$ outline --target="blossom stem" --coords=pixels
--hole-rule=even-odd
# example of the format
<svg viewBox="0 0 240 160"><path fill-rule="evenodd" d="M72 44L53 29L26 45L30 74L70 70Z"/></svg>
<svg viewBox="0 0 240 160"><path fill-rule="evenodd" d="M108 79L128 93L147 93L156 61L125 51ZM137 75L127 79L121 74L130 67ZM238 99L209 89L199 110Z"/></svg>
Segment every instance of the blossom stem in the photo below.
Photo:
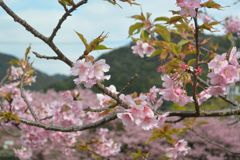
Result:
<svg viewBox="0 0 240 160"><path fill-rule="evenodd" d="M197 17L198 15L198 9L196 9L196 16L192 19L194 19L195 31L195 38L196 52L196 56L195 69L193 73L193 99L194 101L196 114L199 115L200 113L200 109L197 98L197 82L198 84L197 79L198 77L196 73L196 70L199 66L199 52L200 54L199 47L199 30Z"/></svg>

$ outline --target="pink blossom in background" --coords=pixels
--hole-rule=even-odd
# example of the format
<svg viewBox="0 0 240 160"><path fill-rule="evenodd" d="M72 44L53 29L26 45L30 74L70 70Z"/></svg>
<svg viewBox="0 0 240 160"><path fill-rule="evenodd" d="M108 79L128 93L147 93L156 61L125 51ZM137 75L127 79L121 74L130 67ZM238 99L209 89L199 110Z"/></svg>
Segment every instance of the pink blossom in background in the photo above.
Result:
<svg viewBox="0 0 240 160"><path fill-rule="evenodd" d="M227 19L226 17L225 24L225 28L227 33L237 34L235 35L239 36L240 32L240 19L237 17L228 17Z"/></svg>
<svg viewBox="0 0 240 160"><path fill-rule="evenodd" d="M174 146L174 147L166 149L167 153L167 156L170 158L174 159L174 160L178 158L178 157L185 156L188 154L191 149L190 148L189 146L188 148L187 142L183 139L181 140L179 140Z"/></svg>
<svg viewBox="0 0 240 160"><path fill-rule="evenodd" d="M14 149L14 152L19 159L20 157L20 160L31 160L32 154L32 153L31 149L27 148L23 148L25 147L18 149Z"/></svg>
<svg viewBox="0 0 240 160"><path fill-rule="evenodd" d="M96 149L96 153L104 157L107 157L112 156L118 154L120 151L121 144L114 142L113 139L109 138L109 130L104 128L100 128L97 134L99 135L98 141L95 145L94 143L94 149Z"/></svg>
<svg viewBox="0 0 240 160"><path fill-rule="evenodd" d="M104 80L109 80L111 76L107 75L106 77L105 73L109 71L110 67L110 66L106 64L105 60L102 59L92 63L91 61L85 62L81 60L80 60L75 63L71 70L71 74L74 76L78 76L78 78L74 79L74 82L78 85L83 83L85 86L85 87L89 88L96 84L96 83L100 82Z"/></svg>
<svg viewBox="0 0 240 160"><path fill-rule="evenodd" d="M142 58L146 55L148 57L150 57L155 50L149 43L145 42L139 40L139 41L136 42L136 45L131 47L132 50L134 54L138 55Z"/></svg>
<svg viewBox="0 0 240 160"><path fill-rule="evenodd" d="M177 0L177 4L181 9L180 14L183 16L188 16L195 17L196 15L196 9L201 7L201 0Z"/></svg>
<svg viewBox="0 0 240 160"><path fill-rule="evenodd" d="M17 67L11 66L10 69L10 79L12 80L16 80L20 79L20 78L24 73L21 67Z"/></svg>

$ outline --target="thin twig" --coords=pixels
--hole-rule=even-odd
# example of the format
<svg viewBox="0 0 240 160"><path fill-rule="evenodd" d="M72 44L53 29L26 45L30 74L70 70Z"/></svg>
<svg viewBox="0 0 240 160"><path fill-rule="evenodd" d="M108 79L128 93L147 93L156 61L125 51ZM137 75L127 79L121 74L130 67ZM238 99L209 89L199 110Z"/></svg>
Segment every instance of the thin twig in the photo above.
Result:
<svg viewBox="0 0 240 160"><path fill-rule="evenodd" d="M187 117L181 117L175 120L169 121L171 120L167 121L165 122L167 123L175 123L173 124L180 122L186 118Z"/></svg>
<svg viewBox="0 0 240 160"><path fill-rule="evenodd" d="M55 56L48 56L42 55L34 51L32 53L38 58L42 59L51 60L59 60L59 57Z"/></svg>
<svg viewBox="0 0 240 160"><path fill-rule="evenodd" d="M8 75L5 75L2 79L0 83L0 85L1 87L8 78Z"/></svg>
<svg viewBox="0 0 240 160"><path fill-rule="evenodd" d="M29 110L31 114L35 121L39 121L37 116L34 110L31 105L27 99L26 95L24 93L23 82L23 78L22 76L20 83L20 88L21 96L25 103L26 103L27 107Z"/></svg>
<svg viewBox="0 0 240 160"><path fill-rule="evenodd" d="M230 150L224 146L215 142L214 141L207 138L207 136L203 136L193 129L190 129L191 132L195 134L195 135L199 137L206 142L215 146L219 148L224 151L237 156L238 156L239 158L240 154L239 152L234 152Z"/></svg>
<svg viewBox="0 0 240 160"><path fill-rule="evenodd" d="M130 108L130 107L127 103L120 99L118 95L112 92L106 88L103 84L99 83L97 83L96 87L102 91L104 93L112 98L117 101L118 104L126 109Z"/></svg>
<svg viewBox="0 0 240 160"><path fill-rule="evenodd" d="M68 10L67 10L59 20L58 23L55 28L54 28L52 33L49 38L49 41L53 41L53 40L57 33L60 29L65 20L70 16L72 15L70 14L76 10L76 9L84 4L85 4L89 1L87 0L83 0L74 5Z"/></svg>
<svg viewBox="0 0 240 160"><path fill-rule="evenodd" d="M111 105L106 107L97 109L93 109L89 107L89 108L84 109L84 111L91 112L101 112L109 110L115 108L118 104L119 103L115 103Z"/></svg>
<svg viewBox="0 0 240 160"><path fill-rule="evenodd" d="M95 122L79 126L62 127L60 126L49 125L34 121L21 118L20 119L21 123L23 123L27 125L33 126L45 129L46 130L56 131L67 132L74 132L81 131L94 128L99 127L99 126L109 122L117 118L117 113L119 112L114 112L110 114L99 120Z"/></svg>
<svg viewBox="0 0 240 160"><path fill-rule="evenodd" d="M24 20L21 18L14 12L2 1L0 1L0 5L9 16L11 16L14 20L16 22L20 24L28 31L36 37L38 38L47 44L57 55L61 61L65 62L68 66L72 67L73 66L73 62L65 56L57 46L45 36L39 32Z"/></svg>
<svg viewBox="0 0 240 160"><path fill-rule="evenodd" d="M121 94L123 92L133 83L134 79L135 81L137 77L138 79L138 75L136 72L127 83L120 91Z"/></svg>
<svg viewBox="0 0 240 160"><path fill-rule="evenodd" d="M14 20L20 24L27 30L35 36L40 39L44 42L55 52L59 59L60 60L67 64L70 68L71 67L73 66L73 62L65 56L61 50L51 41L49 41L49 39L42 34L40 33L30 25L24 20L17 15L2 1L0 1L0 5ZM128 104L127 104L121 100L118 96L107 89L105 88L103 84L99 83L98 82L97 86L101 91L114 99L123 107L125 108L129 108Z"/></svg>
<svg viewBox="0 0 240 160"><path fill-rule="evenodd" d="M197 97L197 76L198 78L196 71L198 69L199 65L199 30L197 18L198 14L198 9L196 9L196 17L192 18L194 19L195 31L195 37L196 53L196 58L195 69L193 73L193 99L194 101L196 114L200 114L200 109Z"/></svg>

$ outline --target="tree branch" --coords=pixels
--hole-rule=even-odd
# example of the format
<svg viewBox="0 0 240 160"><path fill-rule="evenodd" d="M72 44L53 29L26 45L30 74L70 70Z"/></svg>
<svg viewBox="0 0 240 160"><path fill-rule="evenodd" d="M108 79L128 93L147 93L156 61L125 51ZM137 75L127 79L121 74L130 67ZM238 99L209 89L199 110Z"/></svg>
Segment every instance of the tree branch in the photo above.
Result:
<svg viewBox="0 0 240 160"><path fill-rule="evenodd" d="M130 108L131 107L117 96L119 95L117 95L114 93L113 93L109 90L102 84L101 83L97 83L96 87L99 89L104 93L112 98L117 101L118 104L126 109Z"/></svg>
<svg viewBox="0 0 240 160"><path fill-rule="evenodd" d="M194 101L196 114L200 114L200 109L197 97L197 76L198 78L196 71L198 69L199 65L199 30L197 18L198 14L198 9L196 9L196 16L192 19L194 19L195 31L195 36L196 52L196 57L195 70L193 72L193 99Z"/></svg>
<svg viewBox="0 0 240 160"><path fill-rule="evenodd" d="M65 132L74 132L81 131L98 127L99 126L109 122L117 118L117 113L119 112L113 112L107 116L93 123L88 124L79 126L73 126L64 128L64 127L59 126L49 125L38 122L25 119L21 118L20 120L22 124L23 123L27 125L33 126L45 129L46 130L56 131Z"/></svg>
<svg viewBox="0 0 240 160"><path fill-rule="evenodd" d="M196 113L191 111L187 111L183 112L184 111L174 112L170 112L168 117L176 117L174 116L181 117L189 118L194 117L223 117L235 115L240 115L240 109L231 109L233 110L228 109L226 110L211 111L207 112L199 112L201 113L197 114Z"/></svg>
<svg viewBox="0 0 240 160"><path fill-rule="evenodd" d="M205 136L203 136L193 129L191 129L189 130L204 141L206 142L204 143L208 143L217 147L224 151L237 156L238 158L240 156L240 152L235 152L230 150L224 146L215 142L212 140L207 138L205 134Z"/></svg>
<svg viewBox="0 0 240 160"><path fill-rule="evenodd" d="M94 109L90 108L90 107L85 109L84 111L91 112L100 112L107 111L107 110L115 108L118 104L119 103L114 103L116 104L113 104L109 106L102 108L98 109Z"/></svg>
<svg viewBox="0 0 240 160"><path fill-rule="evenodd" d="M65 56L53 42L49 41L49 39L45 36L39 32L34 28L30 25L24 20L21 18L15 13L2 1L0 1L0 6L4 9L7 14L11 16L14 20L16 22L22 25L25 29L44 42L56 53L60 60L64 62L71 67L73 64L73 62Z"/></svg>
<svg viewBox="0 0 240 160"><path fill-rule="evenodd" d="M25 96L24 92L23 88L24 90L23 85L23 78L22 76L20 83L20 90L21 96L25 103L26 103L27 107L35 121L39 122L37 121L39 121L37 116L31 105L27 99L26 94Z"/></svg>
<svg viewBox="0 0 240 160"><path fill-rule="evenodd" d="M53 41L53 40L57 33L60 29L65 20L71 15L71 13L75 11L76 9L84 4L85 4L89 1L87 0L81 0L81 1L74 5L68 10L67 10L59 20L58 23L55 28L54 28L52 33L49 38L49 41Z"/></svg>
<svg viewBox="0 0 240 160"><path fill-rule="evenodd" d="M34 51L32 53L38 58L42 59L51 60L59 60L59 57L55 56L48 56L42 55Z"/></svg>

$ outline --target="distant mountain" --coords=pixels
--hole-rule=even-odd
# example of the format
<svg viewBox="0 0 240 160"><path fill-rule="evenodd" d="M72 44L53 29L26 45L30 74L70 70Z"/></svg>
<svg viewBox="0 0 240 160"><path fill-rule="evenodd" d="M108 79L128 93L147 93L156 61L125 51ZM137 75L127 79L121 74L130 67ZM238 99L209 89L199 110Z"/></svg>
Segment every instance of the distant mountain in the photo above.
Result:
<svg viewBox="0 0 240 160"><path fill-rule="evenodd" d="M131 50L131 44L114 50L99 57L99 59L106 59L107 64L111 65L110 71L111 79L108 81L104 81L105 85L114 84L119 91L126 85L133 75L138 74L138 78L135 79L128 87L127 91L124 93L130 93L135 91L140 92L144 92L154 85L161 85L161 79L160 74L155 71L160 64L158 58L159 57L149 58L141 58L133 54ZM68 77L60 75L50 76L39 71L37 71L38 78L37 83L33 85L33 89L37 90L41 89L45 90L51 88L57 90L73 89L75 86L73 82L73 77ZM205 39L212 38L208 44L209 45L214 44L218 44L219 48L217 52L222 53L230 49L231 44L227 38L222 36L205 35L201 35L200 38ZM16 57L0 54L0 79L4 74L8 65L8 61ZM237 44L240 48L239 42Z"/></svg>
<svg viewBox="0 0 240 160"><path fill-rule="evenodd" d="M62 75L58 75L50 76L38 70L36 70L37 79L36 83L33 83L32 87L31 85L31 89L36 90L44 90L48 89L51 86L57 83L63 82L63 81L69 77ZM12 59L17 59L16 57L8 55L1 53L0 54L0 79L2 79L6 74L7 69L9 68L9 61L14 60Z"/></svg>

